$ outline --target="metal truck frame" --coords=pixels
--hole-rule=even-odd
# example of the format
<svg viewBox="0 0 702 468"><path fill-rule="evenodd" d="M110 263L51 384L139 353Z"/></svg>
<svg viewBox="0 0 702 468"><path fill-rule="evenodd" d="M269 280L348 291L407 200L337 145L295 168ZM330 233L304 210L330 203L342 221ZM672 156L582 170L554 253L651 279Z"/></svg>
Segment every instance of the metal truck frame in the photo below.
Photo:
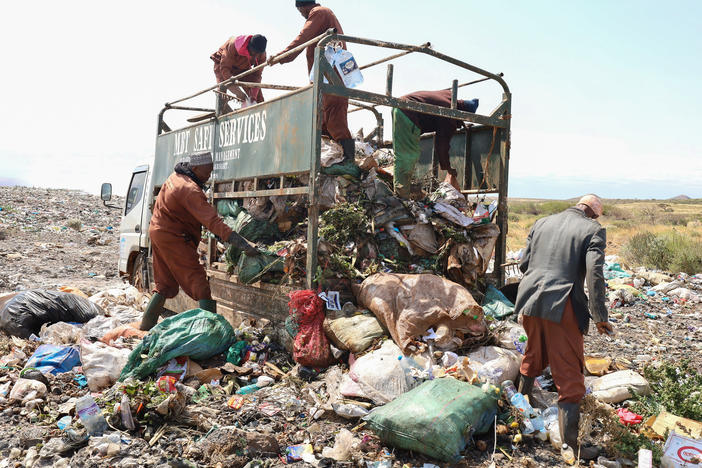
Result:
<svg viewBox="0 0 702 468"><path fill-rule="evenodd" d="M159 188L172 171L177 161L195 152L210 151L215 162L211 201L249 197L304 194L308 196L306 287L313 288L317 262L319 204L318 191L322 129L322 96L326 94L349 98L354 111L364 109L374 113L378 126L369 137L383 144L384 122L376 106L387 106L461 120L470 123L452 139L450 155L453 167L459 171L459 180L464 194L498 194L498 209L496 222L500 229L495 254L495 274L499 286L504 283L505 242L507 231L507 189L510 142L511 93L501 74L494 74L433 50L429 44L414 46L337 34L330 30L284 55L290 54L318 42L315 50L313 83L304 87L258 84L240 80L268 64L260 65L217 85L181 99L166 104L159 114L155 159L145 193L145 207L149 207L148 218ZM457 79L452 82L452 107L448 108L398 99L392 95L393 65L389 64L385 94L346 88L324 57L325 45L339 41L395 50L400 52L361 67L365 69L410 53L422 53L482 76L484 78L459 85ZM213 294L220 309L232 322L247 317L278 321L286 319L287 309L287 287L262 283L247 285L239 283L236 276L227 274L225 265L215 262L216 244L210 239L206 266ZM458 87L487 80L497 81L503 90L501 103L487 115L459 111L456 106ZM290 92L258 104L223 115L219 112L226 97L226 86L231 83ZM207 121L172 131L163 119L168 110L212 112ZM439 173L433 155L433 134L422 137L422 155L416 169L418 173ZM218 99L215 110L184 106L179 103L212 91ZM141 275L145 285L151 285L153 275L150 261L143 261L143 256L137 267L131 259L134 275ZM173 310L184 310L195 305L181 292L177 299L166 304ZM301 187L285 187L286 178L309 174L309 184ZM273 178L279 179L277 188L260 188L259 181ZM242 183L253 180L253 189L242 189Z"/></svg>

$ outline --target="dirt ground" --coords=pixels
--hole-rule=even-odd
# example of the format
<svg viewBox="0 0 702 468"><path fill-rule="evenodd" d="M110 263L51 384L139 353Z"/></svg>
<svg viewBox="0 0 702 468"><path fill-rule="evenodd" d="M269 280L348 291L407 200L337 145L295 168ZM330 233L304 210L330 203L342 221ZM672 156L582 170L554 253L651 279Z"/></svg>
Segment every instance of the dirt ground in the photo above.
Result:
<svg viewBox="0 0 702 468"><path fill-rule="evenodd" d="M119 210L105 208L98 197L72 191L10 187L0 187L0 294L38 287L53 289L59 286L74 286L89 294L124 284L117 276ZM130 442L116 458L108 457L100 452L101 448L90 442L85 450L67 450L56 466L191 466L183 460L202 459L204 447L192 445L210 429L237 425L250 433L272 434L282 448L308 440L315 446L331 446L340 428L354 429L359 422L344 420L334 415L316 420L301 415L300 408L289 408L270 417L254 409L235 412L226 405L228 396L215 394L199 405L207 424L171 426L163 436L151 445L143 438L124 435ZM645 364L687 358L702 373L702 304L683 303L647 297L630 305L614 308L611 315L616 331L615 337L597 335L593 330L585 338L586 354L610 357L640 372ZM475 438L479 442L465 453L466 458L459 466L489 467L493 460L492 451L496 447L494 462L497 467L546 467L562 465L560 457L548 444L525 436L521 443L513 444L512 434L498 435L496 443L492 434ZM0 456L7 457L5 466L21 466L27 450L34 445L62 435L55 423L32 415L27 409L14 406L0 410ZM360 449L366 459L377 459L384 454L397 468L406 463L413 467L436 462L420 455L383 446L361 427L354 433L364 441ZM48 405L53 409L70 398L84 394L70 373L50 378L52 388ZM201 462L200 466L243 466L249 458L257 458L255 452L252 456ZM299 397L304 407L311 404L302 381L294 380L289 384L295 389L295 395L285 397L289 402ZM4 333L0 338L0 355L7 353L14 344ZM277 466L285 464L283 458L263 458L262 466ZM601 442L609 436L595 427L590 436L593 441ZM282 356L277 364L286 368L294 364ZM12 448L22 448L19 458L10 459ZM700 284L688 283L687 286L702 292ZM25 351L29 355L36 343L30 343ZM350 461L337 466L355 466ZM657 318L645 317L652 312Z"/></svg>

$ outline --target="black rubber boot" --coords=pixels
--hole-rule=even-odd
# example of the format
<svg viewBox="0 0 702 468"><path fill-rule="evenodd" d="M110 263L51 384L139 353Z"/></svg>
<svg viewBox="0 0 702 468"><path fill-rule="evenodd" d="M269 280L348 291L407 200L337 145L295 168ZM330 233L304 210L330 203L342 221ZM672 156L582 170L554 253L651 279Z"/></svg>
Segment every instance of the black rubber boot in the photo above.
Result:
<svg viewBox="0 0 702 468"><path fill-rule="evenodd" d="M156 325L160 316L164 311L164 306L166 298L158 293L155 293L152 297L145 311L139 328L144 331L148 331Z"/></svg>
<svg viewBox="0 0 702 468"><path fill-rule="evenodd" d="M535 378L533 377L528 377L520 374L520 378L518 391L525 396L528 397L529 403L534 407L533 397L532 395Z"/></svg>
<svg viewBox="0 0 702 468"><path fill-rule="evenodd" d="M343 162L355 162L355 140L350 138L348 139L343 139L339 140L339 144L340 144L343 150L344 159Z"/></svg>
<svg viewBox="0 0 702 468"><path fill-rule="evenodd" d="M599 455L600 451L598 447L582 445L579 448L578 443L580 412L580 403L558 402L558 419L561 438L562 442L565 443L571 447L576 457L585 460L593 460Z"/></svg>
<svg viewBox="0 0 702 468"><path fill-rule="evenodd" d="M211 299L202 299L198 301L199 303L199 308L205 310L209 311L213 313L217 313L216 302L215 300Z"/></svg>

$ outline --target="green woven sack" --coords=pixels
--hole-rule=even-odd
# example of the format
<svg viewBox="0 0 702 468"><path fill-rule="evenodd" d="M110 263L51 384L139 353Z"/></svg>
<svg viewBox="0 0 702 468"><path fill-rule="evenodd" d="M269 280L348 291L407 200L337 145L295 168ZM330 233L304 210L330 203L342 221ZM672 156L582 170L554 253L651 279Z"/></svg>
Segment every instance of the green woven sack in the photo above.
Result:
<svg viewBox="0 0 702 468"><path fill-rule="evenodd" d="M514 313L515 308L514 304L505 297L503 293L490 284L487 288L484 300L482 305L485 316L489 316L498 319L502 319Z"/></svg>
<svg viewBox="0 0 702 468"><path fill-rule="evenodd" d="M428 381L416 388L402 395L386 405L377 408L364 418L368 427L378 435L383 442L392 446L421 453L442 461L454 463L461 459L460 453L465 449L467 441L474 434L485 433L491 426L497 411L497 400L499 389L488 395L479 387L451 378L441 378Z"/></svg>
<svg viewBox="0 0 702 468"><path fill-rule="evenodd" d="M129 377L143 379L152 374L171 359L181 356L188 356L193 359L205 359L223 352L227 350L234 339L234 332L231 326L223 316L201 309L194 309L168 318L159 323L151 330L131 353L126 364L121 373L119 380L122 381Z"/></svg>

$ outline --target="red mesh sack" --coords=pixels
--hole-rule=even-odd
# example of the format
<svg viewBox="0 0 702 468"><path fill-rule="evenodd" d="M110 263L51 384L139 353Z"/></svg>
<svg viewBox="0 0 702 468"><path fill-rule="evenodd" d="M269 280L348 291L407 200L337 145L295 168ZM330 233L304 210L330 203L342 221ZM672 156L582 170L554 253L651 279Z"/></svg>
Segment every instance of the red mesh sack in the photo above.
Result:
<svg viewBox="0 0 702 468"><path fill-rule="evenodd" d="M328 340L323 329L323 323L325 316L323 309L323 302L313 290L299 290L290 293L289 310L291 316L298 322L299 330L293 345L293 356L295 361L302 365L307 367L320 368L328 366L333 360Z"/></svg>

